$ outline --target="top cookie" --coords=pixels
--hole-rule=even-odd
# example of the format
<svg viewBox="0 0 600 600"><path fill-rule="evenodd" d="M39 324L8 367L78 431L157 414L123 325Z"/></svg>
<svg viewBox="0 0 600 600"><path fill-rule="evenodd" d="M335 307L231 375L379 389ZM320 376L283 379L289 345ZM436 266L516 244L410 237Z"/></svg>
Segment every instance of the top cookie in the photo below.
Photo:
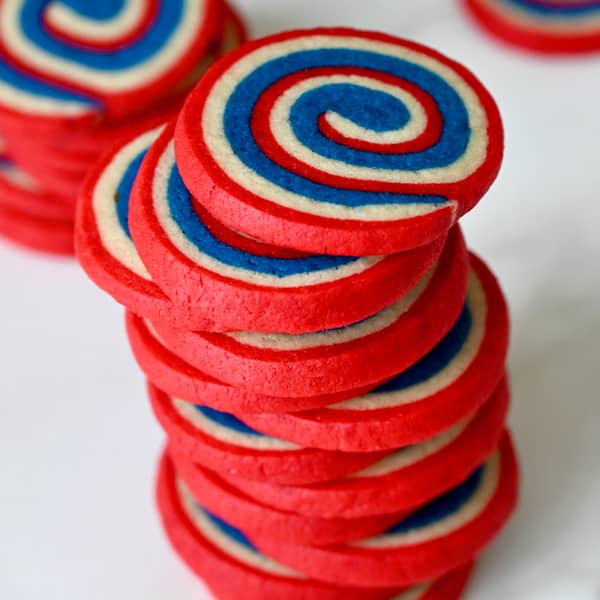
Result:
<svg viewBox="0 0 600 600"><path fill-rule="evenodd" d="M165 96L194 70L222 28L223 14L221 3L216 0L113 0L98 2L83 0L3 0L0 4L0 69L1 111L49 119L71 119L100 114L121 117L129 115L159 98Z"/></svg>
<svg viewBox="0 0 600 600"><path fill-rule="evenodd" d="M487 190L500 168L503 148L503 132L499 112L489 93L467 69L430 49L383 34L344 29L318 29L283 33L248 44L216 63L190 95L179 118L175 137L177 161L182 177L197 201L228 226L264 241L309 252L360 255L391 253L426 244L444 233L463 214L472 208Z"/></svg>
<svg viewBox="0 0 600 600"><path fill-rule="evenodd" d="M509 43L537 51L547 53L573 54L600 50L600 1L596 0L465 0L468 7L474 15L488 30Z"/></svg>

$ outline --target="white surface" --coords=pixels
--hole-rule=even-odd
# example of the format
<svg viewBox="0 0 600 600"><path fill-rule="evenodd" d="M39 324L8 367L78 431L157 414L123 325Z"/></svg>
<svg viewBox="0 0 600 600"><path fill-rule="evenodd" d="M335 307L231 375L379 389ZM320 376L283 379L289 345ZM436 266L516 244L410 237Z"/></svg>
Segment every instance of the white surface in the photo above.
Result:
<svg viewBox="0 0 600 600"><path fill-rule="evenodd" d="M497 271L512 305L513 329L511 368L514 387L513 424L523 465L524 481L521 508L509 527L482 560L466 600L600 600L600 401L597 386L600 330L599 223L600 58L545 61L501 47L476 31L450 0L246 0L239 3L250 17L256 35L301 25L342 24L382 29L424 41L467 63L492 90L502 107L508 139L505 167L495 187L465 223L468 241ZM0 597L13 600L151 600L208 599L202 588L170 550L161 534L152 501L153 470L162 439L144 396L143 383L126 346L120 309L89 283L74 264L27 255L0 244L2 328L0 351L3 376L0 382Z"/></svg>

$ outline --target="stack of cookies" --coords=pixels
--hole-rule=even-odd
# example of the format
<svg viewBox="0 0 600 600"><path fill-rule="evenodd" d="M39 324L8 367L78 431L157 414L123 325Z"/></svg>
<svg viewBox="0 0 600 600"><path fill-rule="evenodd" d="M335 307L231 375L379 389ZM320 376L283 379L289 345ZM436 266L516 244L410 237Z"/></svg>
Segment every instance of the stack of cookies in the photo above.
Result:
<svg viewBox="0 0 600 600"><path fill-rule="evenodd" d="M76 235L79 260L93 280L127 308L127 329L133 352L147 377L151 405L169 440L158 477L158 501L166 532L181 558L223 599L455 600L462 594L475 558L496 536L513 511L517 499L518 473L512 443L505 426L510 394L505 373L509 323L505 299L492 273L480 259L468 252L457 220L480 200L498 174L503 152L502 122L493 99L470 71L428 48L381 34L342 29L320 29L284 33L247 44L215 63L188 98L176 121L140 134L107 155L87 181L81 198Z"/></svg>
<svg viewBox="0 0 600 600"><path fill-rule="evenodd" d="M546 54L579 54L600 51L600 1L596 0L462 0L467 10L482 27L501 40L515 46Z"/></svg>
<svg viewBox="0 0 600 600"><path fill-rule="evenodd" d="M129 0L116 2L7 0L0 3L0 135L3 141L0 166L0 234L17 243L39 250L64 254L73 253L73 226L76 201L81 184L88 170L117 139L170 118L180 107L183 99L209 64L226 51L239 45L245 38L242 23L223 0Z"/></svg>

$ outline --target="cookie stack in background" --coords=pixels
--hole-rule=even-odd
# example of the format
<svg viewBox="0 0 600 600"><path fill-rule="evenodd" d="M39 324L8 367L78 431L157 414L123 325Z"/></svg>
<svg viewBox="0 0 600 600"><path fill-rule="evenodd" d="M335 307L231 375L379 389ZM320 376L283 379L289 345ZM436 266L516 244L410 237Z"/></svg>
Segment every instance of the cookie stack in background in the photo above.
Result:
<svg viewBox="0 0 600 600"><path fill-rule="evenodd" d="M81 184L90 167L120 138L175 115L186 95L210 63L245 40L245 30L239 18L223 0L152 0L116 2L90 2L81 0L68 2L7 0L0 3L0 132L3 142L0 170L0 235L29 248L61 254L72 254L75 205Z"/></svg>
<svg viewBox="0 0 600 600"><path fill-rule="evenodd" d="M600 2L596 0L462 0L467 10L482 27L501 40L515 46L546 54L573 55L600 51Z"/></svg>
<svg viewBox="0 0 600 600"><path fill-rule="evenodd" d="M513 447L505 425L510 396L505 371L509 324L506 303L493 275L479 258L468 252L457 220L481 199L499 172L504 134L496 105L481 83L464 67L425 47L382 34L343 29L322 29L284 33L247 44L214 64L188 98L176 121L139 134L106 155L83 187L75 235L79 260L91 278L127 308L127 333L137 361L147 377L151 405L169 440L158 477L158 501L166 532L181 558L223 599L369 599L454 600L463 593L473 562L508 520L517 500L518 472Z"/></svg>

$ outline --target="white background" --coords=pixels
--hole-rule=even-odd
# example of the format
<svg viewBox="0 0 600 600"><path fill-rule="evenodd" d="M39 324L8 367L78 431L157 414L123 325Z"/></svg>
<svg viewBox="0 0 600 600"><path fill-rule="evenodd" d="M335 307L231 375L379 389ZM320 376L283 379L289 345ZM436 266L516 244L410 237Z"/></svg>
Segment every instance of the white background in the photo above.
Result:
<svg viewBox="0 0 600 600"><path fill-rule="evenodd" d="M511 418L525 475L519 514L480 563L466 600L600 600L600 396L597 383L600 372L600 276L598 272L600 208L600 56L573 60L544 60L501 46L476 30L451 0L239 0L255 35L302 26L339 24L384 30L425 42L468 64L499 100L507 130L506 164L495 187L464 223L469 242L496 270L509 297L514 324L510 363L515 393ZM127 349L120 307L90 284L74 263L30 255L0 244L1 295L0 383L0 598L59 600L206 600L210 597L170 551L159 528L152 497L155 462L163 441L144 396L143 382Z"/></svg>

